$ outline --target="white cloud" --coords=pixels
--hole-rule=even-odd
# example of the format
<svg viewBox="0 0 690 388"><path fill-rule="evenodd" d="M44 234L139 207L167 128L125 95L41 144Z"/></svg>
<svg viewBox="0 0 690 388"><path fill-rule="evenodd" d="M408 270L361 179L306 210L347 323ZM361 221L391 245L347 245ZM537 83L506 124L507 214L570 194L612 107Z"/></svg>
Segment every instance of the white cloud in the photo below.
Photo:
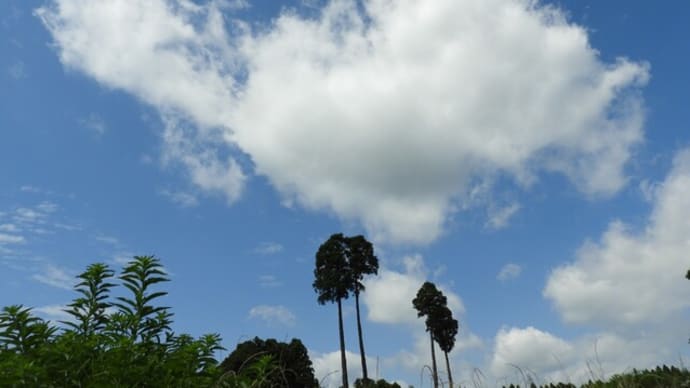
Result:
<svg viewBox="0 0 690 388"><path fill-rule="evenodd" d="M163 157L163 165L179 165L183 167L192 183L201 189L210 193L223 196L229 204L238 200L242 192L246 178L239 165L232 157L223 158L219 155L220 151L216 141L189 134L189 130L185 130L180 120L170 115L166 115L165 120L166 127L163 137L165 147Z"/></svg>
<svg viewBox="0 0 690 388"><path fill-rule="evenodd" d="M21 207L16 209L12 218L17 224L24 225L28 225L32 226L45 224L48 216L52 213L56 212L59 208L58 204L48 201L44 201L33 207Z"/></svg>
<svg viewBox="0 0 690 388"><path fill-rule="evenodd" d="M0 233L0 245L9 244L20 244L25 242L25 238L23 236Z"/></svg>
<svg viewBox="0 0 690 388"><path fill-rule="evenodd" d="M573 340L567 340L533 327L521 328L502 328L496 335L489 370L495 380L522 383L529 377L538 384L561 381L581 384L589 380L606 379L617 373L622 373L633 368L643 369L666 363L671 364L677 363L678 357L676 350L679 338L685 335L685 327L677 325L664 325L653 331L642 331L627 335L605 331L597 334L587 334Z"/></svg>
<svg viewBox="0 0 690 388"><path fill-rule="evenodd" d="M626 183L624 168L633 147L642 141L643 107L638 91L648 80L648 66L620 58L614 63L601 63L597 51L589 44L586 29L569 22L556 8L524 0L440 0L432 2L367 0L359 7L351 0L331 0L318 18L305 18L294 12L284 12L270 26L254 31L239 19L225 23L215 1L201 7L187 1L141 0L57 0L35 11L53 36L62 63L110 87L122 89L157 107L165 118L182 116L195 125L184 131L175 123L168 123L164 138L167 158L180 162L198 188L223 194L230 203L239 198L247 176L234 157L221 157L220 149L229 149L232 156L249 155L256 173L266 176L285 198L307 208L332 211L343 219L360 221L376 241L426 243L440 236L446 223L466 197L474 180L500 173L525 186L535 181L542 170L564 173L582 193L592 196L612 195Z"/></svg>
<svg viewBox="0 0 690 388"><path fill-rule="evenodd" d="M53 213L59 209L58 205L52 202L48 201L43 201L36 206L36 209L44 213L45 214Z"/></svg>
<svg viewBox="0 0 690 388"><path fill-rule="evenodd" d="M499 378L516 373L516 368L521 368L527 371L537 371L541 373L559 369L561 365L559 360L570 361L566 358L572 356L573 346L567 342L550 334L531 327L523 329L514 328L508 329L501 329L496 336L494 353L491 363L491 372Z"/></svg>
<svg viewBox="0 0 690 388"><path fill-rule="evenodd" d="M517 203L513 203L503 207L498 207L490 206L488 209L488 219L485 225L488 228L495 230L501 229L507 227L510 220L521 208L521 205Z"/></svg>
<svg viewBox="0 0 690 388"><path fill-rule="evenodd" d="M45 217L45 215L33 209L27 208L18 208L15 213L14 220L18 222L25 223L33 223L38 222Z"/></svg>
<svg viewBox="0 0 690 388"><path fill-rule="evenodd" d="M51 286L68 290L71 290L76 283L75 275L69 273L63 269L53 265L46 265L41 272L33 275L32 278L37 281Z"/></svg>
<svg viewBox="0 0 690 388"><path fill-rule="evenodd" d="M55 304L53 305L49 305L36 307L31 310L43 318L54 321L71 321L75 318L63 310L68 309L68 306Z"/></svg>
<svg viewBox="0 0 690 388"><path fill-rule="evenodd" d="M321 386L331 388L336 388L342 386L341 363L341 355L339 350L326 353L318 353L310 352L310 358L313 364L315 377L319 380ZM350 385L358 378L362 376L361 359L360 354L347 351L345 351L347 364L348 378ZM373 365L377 360L366 357L367 365Z"/></svg>
<svg viewBox="0 0 690 388"><path fill-rule="evenodd" d="M598 242L586 242L580 249L574 262L557 268L551 274L543 292L553 303L565 321L574 323L617 324L625 325L666 320L690 306L690 289L684 276L689 267L687 255L690 247L690 150L683 150L676 155L672 168L665 180L655 190L655 201L652 212L646 225L637 232L620 221L613 221Z"/></svg>
<svg viewBox="0 0 690 388"><path fill-rule="evenodd" d="M121 265L123 266L128 264L132 261L135 254L130 252L121 252L114 254L111 258L111 262L115 264Z"/></svg>
<svg viewBox="0 0 690 388"><path fill-rule="evenodd" d="M0 232L6 232L15 233L20 231L20 230L16 225L8 223L4 224L0 224Z"/></svg>
<svg viewBox="0 0 690 388"><path fill-rule="evenodd" d="M103 235L99 235L95 237L97 241L112 245L119 245L120 243L119 239L115 237L111 236Z"/></svg>
<svg viewBox="0 0 690 388"><path fill-rule="evenodd" d="M501 281L505 281L519 277L522 271L522 266L512 263L508 263L502 267L497 276L497 279Z"/></svg>
<svg viewBox="0 0 690 388"><path fill-rule="evenodd" d="M24 185L20 187L21 192L38 193L42 193L43 191L43 190L37 187L29 185Z"/></svg>
<svg viewBox="0 0 690 388"><path fill-rule="evenodd" d="M162 195L167 198L172 202L182 207L194 207L200 205L197 197L192 194L186 192L180 191L173 191L165 189L158 192Z"/></svg>
<svg viewBox="0 0 690 388"><path fill-rule="evenodd" d="M266 255L270 255L282 252L285 249L282 245L276 242L262 242L258 247L254 249L254 252L259 254Z"/></svg>
<svg viewBox="0 0 690 388"><path fill-rule="evenodd" d="M423 283L428 280L428 271L421 256L416 255L403 258L404 272L400 272L386 268L381 268L378 276L365 279L366 292L362 294L362 300L368 311L368 319L376 323L398 324L403 323L420 325L424 319L417 319L417 313L413 306L412 302ZM449 307L455 315L462 315L464 311L464 306L460 297L443 285L437 285L447 298Z"/></svg>
<svg viewBox="0 0 690 388"><path fill-rule="evenodd" d="M296 322L296 316L288 309L284 306L279 305L275 306L269 305L259 305L251 308L249 312L249 318L257 318L262 320L267 324L271 326L277 325L286 326L294 326Z"/></svg>

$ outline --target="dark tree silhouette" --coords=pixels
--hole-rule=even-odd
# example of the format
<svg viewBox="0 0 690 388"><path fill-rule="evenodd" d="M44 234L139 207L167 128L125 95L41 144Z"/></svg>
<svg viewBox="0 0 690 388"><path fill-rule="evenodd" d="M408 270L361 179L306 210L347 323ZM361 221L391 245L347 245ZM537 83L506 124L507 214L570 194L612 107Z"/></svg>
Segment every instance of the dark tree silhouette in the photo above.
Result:
<svg viewBox="0 0 690 388"><path fill-rule="evenodd" d="M365 275L378 274L378 270L379 266L377 257L375 256L372 244L360 235L346 238L349 249L348 262L353 279L352 289L355 299L357 327L363 378L365 383L369 380L363 339L360 315L359 298L360 292L365 291L365 286L361 283Z"/></svg>
<svg viewBox="0 0 690 388"><path fill-rule="evenodd" d="M255 336L255 339L239 343L237 347L220 365L221 369L225 372L233 371L238 374L247 369L254 363L260 360L262 356L270 355L278 367L271 375L265 377L265 385L270 386L284 386L288 388L318 388L319 384L314 375L313 367L306 348L299 339L292 339L290 343L280 342L274 339L263 340Z"/></svg>
<svg viewBox="0 0 690 388"><path fill-rule="evenodd" d="M444 307L434 311L430 317L431 330L435 339L444 353L449 381L449 386L453 388L453 380L448 355L455 345L455 338L458 332L458 321L453 318L452 312L449 308L444 306Z"/></svg>
<svg viewBox="0 0 690 388"><path fill-rule="evenodd" d="M323 305L328 302L333 303L337 303L338 311L339 334L341 358L342 378L342 383L344 388L349 388L348 381L342 313L342 299L349 298L349 292L353 283L352 274L349 268L348 261L348 248L347 239L341 234L333 234L329 239L320 246L316 254L316 267L314 271L315 279L313 283L313 288L318 294L318 303Z"/></svg>
<svg viewBox="0 0 690 388"><path fill-rule="evenodd" d="M439 310L445 307L447 303L447 299L436 287L432 282L425 282L419 290L412 302L414 307L418 312L418 317L426 316L426 329L429 333L430 337L432 362L432 375L435 388L438 388L438 374L436 361L435 357L434 336L432 329L432 318L435 314L439 314Z"/></svg>
<svg viewBox="0 0 690 388"><path fill-rule="evenodd" d="M362 379L357 379L354 383L354 388L403 388L397 383L393 382L389 382L383 379L380 379L376 381L372 380L365 381Z"/></svg>

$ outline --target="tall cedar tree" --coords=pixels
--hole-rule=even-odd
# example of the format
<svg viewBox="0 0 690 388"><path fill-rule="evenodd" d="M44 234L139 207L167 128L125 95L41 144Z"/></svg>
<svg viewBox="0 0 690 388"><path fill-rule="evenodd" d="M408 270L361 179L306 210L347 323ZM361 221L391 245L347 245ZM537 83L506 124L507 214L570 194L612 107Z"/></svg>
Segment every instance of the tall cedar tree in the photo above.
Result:
<svg viewBox="0 0 690 388"><path fill-rule="evenodd" d="M342 387L348 388L347 366L345 352L345 344L342 314L342 299L347 299L349 296L349 291L353 282L352 273L349 268L347 257L348 257L348 248L347 239L341 234L333 234L329 239L320 246L316 254L316 267L314 271L315 279L312 286L318 295L318 303L323 305L328 302L333 303L337 303L338 311L339 336L341 357L342 379Z"/></svg>
<svg viewBox="0 0 690 388"><path fill-rule="evenodd" d="M426 329L429 333L430 337L432 364L432 375L434 386L434 388L438 388L438 374L435 354L434 337L431 324L432 320L432 316L447 305L447 299L436 287L433 283L427 281L421 287L412 302L414 307L418 312L418 317L426 316Z"/></svg>
<svg viewBox="0 0 690 388"><path fill-rule="evenodd" d="M452 312L447 306L436 311L434 311L430 317L431 330L434 337L440 348L443 350L445 358L449 382L449 386L453 388L453 380L448 355L453 348L455 343L455 338L458 332L458 321L453 318Z"/></svg>
<svg viewBox="0 0 690 388"><path fill-rule="evenodd" d="M363 377L364 382L369 381L366 360L362 331L360 315L359 298L360 292L365 291L365 286L361 283L365 275L378 274L379 265L377 257L375 256L372 244L359 234L358 236L350 237L346 239L349 246L348 264L352 273L353 281L352 288L355 298L357 326L360 352Z"/></svg>

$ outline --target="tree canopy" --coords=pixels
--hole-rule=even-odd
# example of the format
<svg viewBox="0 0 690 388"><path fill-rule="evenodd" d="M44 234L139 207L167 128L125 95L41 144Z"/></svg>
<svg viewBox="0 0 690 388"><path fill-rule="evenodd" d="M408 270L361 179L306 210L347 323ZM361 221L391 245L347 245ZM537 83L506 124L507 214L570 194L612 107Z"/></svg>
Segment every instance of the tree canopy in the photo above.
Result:
<svg viewBox="0 0 690 388"><path fill-rule="evenodd" d="M313 367L306 348L300 340L294 338L288 343L270 339L265 340L255 337L254 339L240 343L233 352L222 361L220 368L225 372L233 371L240 374L243 369L249 367L260 360L262 356L269 355L277 367L272 374L265 376L265 382L270 386L277 386L289 388L318 388L319 384L314 375Z"/></svg>

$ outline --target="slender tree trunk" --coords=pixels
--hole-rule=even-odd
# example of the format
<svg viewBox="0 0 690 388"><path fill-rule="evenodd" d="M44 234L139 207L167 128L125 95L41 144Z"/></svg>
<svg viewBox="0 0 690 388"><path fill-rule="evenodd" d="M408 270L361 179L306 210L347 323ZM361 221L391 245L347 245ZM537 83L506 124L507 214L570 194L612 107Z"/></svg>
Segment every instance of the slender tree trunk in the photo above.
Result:
<svg viewBox="0 0 690 388"><path fill-rule="evenodd" d="M356 309L357 325L361 360L363 379L365 382L368 381L368 373L365 354L361 324L360 316L359 299L359 291L355 291L355 296Z"/></svg>
<svg viewBox="0 0 690 388"><path fill-rule="evenodd" d="M438 376L437 365L435 355L435 351L433 335L432 334L430 330L431 351L432 361L432 369L434 388L438 388L439 384L438 380Z"/></svg>
<svg viewBox="0 0 690 388"><path fill-rule="evenodd" d="M446 364L450 388L453 388L453 382L452 375L449 362L448 354L449 353L444 351Z"/></svg>
<svg viewBox="0 0 690 388"><path fill-rule="evenodd" d="M345 343L343 323L342 312L342 307L341 300L339 297L337 301L338 308L339 330L340 347L341 355L341 362L342 376L343 388L349 388L347 370L346 356L345 349Z"/></svg>

